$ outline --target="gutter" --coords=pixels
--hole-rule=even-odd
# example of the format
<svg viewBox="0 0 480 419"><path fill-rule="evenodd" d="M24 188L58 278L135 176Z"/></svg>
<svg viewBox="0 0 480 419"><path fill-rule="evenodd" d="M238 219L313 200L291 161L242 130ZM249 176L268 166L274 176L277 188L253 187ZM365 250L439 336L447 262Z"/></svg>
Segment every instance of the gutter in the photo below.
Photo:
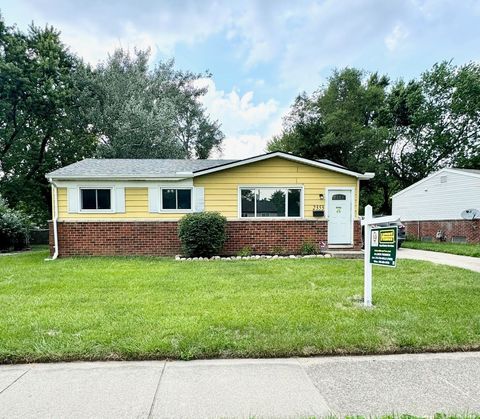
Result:
<svg viewBox="0 0 480 419"><path fill-rule="evenodd" d="M57 186L52 179L49 179L51 183L52 187L53 200L52 213L53 232L54 236L54 253L51 258L47 258L44 260L49 261L57 259L59 254L58 237L58 230L57 226L58 220L58 205Z"/></svg>
<svg viewBox="0 0 480 419"><path fill-rule="evenodd" d="M370 172L366 172L362 175L361 175L357 177L361 180L369 180L375 177L375 173Z"/></svg>

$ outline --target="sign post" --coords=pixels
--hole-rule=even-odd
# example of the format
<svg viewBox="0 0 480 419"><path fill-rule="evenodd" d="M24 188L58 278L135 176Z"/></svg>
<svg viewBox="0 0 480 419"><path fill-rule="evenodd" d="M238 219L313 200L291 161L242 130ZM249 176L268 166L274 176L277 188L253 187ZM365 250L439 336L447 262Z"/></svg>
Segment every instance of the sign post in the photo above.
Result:
<svg viewBox="0 0 480 419"><path fill-rule="evenodd" d="M399 221L399 217L390 216L374 218L371 205L365 206L365 216L362 222L364 229L364 307L372 307L372 265L376 265L396 267L396 259L398 234L398 227L389 225L388 224L394 223ZM386 225L382 227L382 224Z"/></svg>
<svg viewBox="0 0 480 419"><path fill-rule="evenodd" d="M370 262L370 250L371 224L373 217L372 206L368 204L365 208L365 216L364 220L365 224L364 237L364 306L368 307L372 307L372 266Z"/></svg>

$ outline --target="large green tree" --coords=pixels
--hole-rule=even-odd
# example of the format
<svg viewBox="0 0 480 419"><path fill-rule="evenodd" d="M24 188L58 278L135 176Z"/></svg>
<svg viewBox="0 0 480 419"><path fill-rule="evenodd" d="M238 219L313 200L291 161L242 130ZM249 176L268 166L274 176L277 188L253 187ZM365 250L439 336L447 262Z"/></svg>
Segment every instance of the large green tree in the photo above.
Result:
<svg viewBox="0 0 480 419"><path fill-rule="evenodd" d="M461 167L480 168L480 65L472 63L461 66L455 66L448 62L443 62L433 66L430 70L422 74L420 78L407 83L400 81L393 85L386 102L385 111L382 116L382 122L388 129L389 134L386 146L389 162L390 174L394 177L399 188L404 188L443 167Z"/></svg>
<svg viewBox="0 0 480 419"><path fill-rule="evenodd" d="M98 100L91 114L93 123L99 134L98 156L113 158L207 158L214 149L219 149L224 136L217 121L211 121L199 99L207 90L196 86L195 80L206 75L176 70L173 61L161 62L152 68L149 67L149 51L135 51L133 55L122 49L118 49L94 71L94 80L97 87Z"/></svg>
<svg viewBox="0 0 480 419"><path fill-rule="evenodd" d="M384 162L379 158L383 152L387 132L378 122L384 107L389 81L387 77L376 74L369 75L359 69L348 68L341 70L335 70L325 86L319 89L310 96L303 94L297 97L289 114L285 119L283 133L271 140L268 145L268 151L283 150L311 159L328 159L354 170L361 172L367 171L386 172ZM382 182L384 177L380 176L364 186L366 192L361 196L373 203L378 211L386 211L383 205L385 195L388 195L389 188Z"/></svg>
<svg viewBox="0 0 480 419"><path fill-rule="evenodd" d="M308 158L327 158L357 171L372 171L376 173L375 179L364 184L363 203L371 203L377 212L388 213L391 209L390 197L397 191L423 178L433 171L448 166L480 168L480 66L472 63L461 66L455 66L448 62L442 62L409 83L399 80L391 85L387 77L376 74L369 75L359 70L349 68L334 72L326 85L310 96L303 94L296 99L289 114L285 119L283 133L268 144L268 151L281 150L295 153Z"/></svg>
<svg viewBox="0 0 480 419"><path fill-rule="evenodd" d="M14 27L8 27L0 16L0 192L7 200L11 206L24 208L38 220L46 220L48 216L49 190L45 174L61 166L69 164L92 154L95 148L95 135L82 110L91 99L90 95L88 69L61 43L58 32L50 27L40 28L32 25L25 34Z"/></svg>

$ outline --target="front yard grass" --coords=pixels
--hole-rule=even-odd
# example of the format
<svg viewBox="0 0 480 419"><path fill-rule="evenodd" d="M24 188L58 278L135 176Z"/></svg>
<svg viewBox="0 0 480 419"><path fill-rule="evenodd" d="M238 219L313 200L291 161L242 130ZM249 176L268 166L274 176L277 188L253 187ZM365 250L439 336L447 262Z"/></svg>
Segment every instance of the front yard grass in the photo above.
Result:
<svg viewBox="0 0 480 419"><path fill-rule="evenodd" d="M410 241L405 241L402 246L406 248L448 253L467 256L480 257L480 244L447 243L439 242L432 242Z"/></svg>
<svg viewBox="0 0 480 419"><path fill-rule="evenodd" d="M417 261L399 260L397 269L374 267L374 309L364 309L360 304L363 286L362 261L327 259L208 261L179 262L170 259L142 258L78 258L44 262L45 252L0 257L0 362L15 362L112 359L148 359L171 358L184 359L218 357L274 357L315 355L464 350L480 349L480 274L460 269Z"/></svg>

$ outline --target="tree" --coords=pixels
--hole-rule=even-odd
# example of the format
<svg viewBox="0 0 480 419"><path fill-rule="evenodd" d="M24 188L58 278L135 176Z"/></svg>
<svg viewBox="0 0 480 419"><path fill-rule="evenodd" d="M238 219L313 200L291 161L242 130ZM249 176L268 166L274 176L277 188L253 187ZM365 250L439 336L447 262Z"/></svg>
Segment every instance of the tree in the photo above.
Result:
<svg viewBox="0 0 480 419"><path fill-rule="evenodd" d="M362 202L372 204L376 212L389 213L391 209L391 195L445 166L480 168L480 64L470 63L459 67L447 62L442 62L423 74L419 79L406 82L399 80L391 85L387 77L375 73L369 76L359 70L353 69L335 70L326 87L320 89L310 96L303 94L296 99L289 114L285 119L283 133L268 144L268 151L279 150L291 152L309 158L327 158L359 172L368 171L375 172L377 176L363 186Z"/></svg>
<svg viewBox="0 0 480 419"><path fill-rule="evenodd" d="M97 86L98 100L91 114L94 125L100 134L100 142L97 152L100 157L116 158L207 158L214 149L219 149L224 137L218 122L210 120L198 99L206 93L206 89L196 87L194 82L203 75L175 70L173 61L161 62L151 70L148 65L150 52L135 50L133 55L122 49L117 49L106 62L96 69L94 79Z"/></svg>
<svg viewBox="0 0 480 419"><path fill-rule="evenodd" d="M399 188L403 188L444 167L463 167L480 168L480 65L471 63L458 67L448 62L433 65L432 69L422 74L419 80L406 83L400 81L394 85L388 97L385 122L389 130L389 137L387 145L392 176L397 180Z"/></svg>
<svg viewBox="0 0 480 419"><path fill-rule="evenodd" d="M385 129L377 123L384 106L389 81L387 77L376 74L368 75L359 69L347 68L342 70L335 70L325 87L321 88L309 96L304 93L298 96L289 114L285 119L283 132L269 143L267 149L271 151L280 150L290 152L311 159L329 159L358 172L371 171L385 171L384 165L379 163L379 157L383 152L386 133ZM382 211L386 185L381 185L381 177L364 185L367 193L361 197L368 196L369 201Z"/></svg>
<svg viewBox="0 0 480 419"><path fill-rule="evenodd" d="M7 27L0 16L0 191L11 207L28 208L28 213L35 216L35 220L42 222L48 218L49 190L45 174L61 166L69 164L92 154L95 147L95 137L92 129L83 113L84 103L90 100L88 70L61 42L57 31L50 27L41 28L31 25L27 33L23 33L14 27Z"/></svg>

